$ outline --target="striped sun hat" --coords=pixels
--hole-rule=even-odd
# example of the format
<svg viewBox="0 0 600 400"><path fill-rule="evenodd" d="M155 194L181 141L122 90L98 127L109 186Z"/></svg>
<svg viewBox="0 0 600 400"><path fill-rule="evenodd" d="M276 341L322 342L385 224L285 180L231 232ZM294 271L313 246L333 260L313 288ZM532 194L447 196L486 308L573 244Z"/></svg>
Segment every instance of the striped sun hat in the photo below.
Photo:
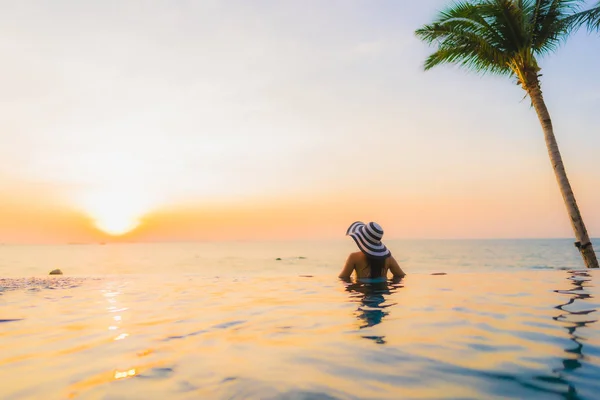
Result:
<svg viewBox="0 0 600 400"><path fill-rule="evenodd" d="M386 247L381 241L384 232L380 225L374 222L370 222L366 224L360 221L358 221L351 224L346 233L348 235L355 241L360 250L368 256L375 258L385 259L391 255L390 251Z"/></svg>

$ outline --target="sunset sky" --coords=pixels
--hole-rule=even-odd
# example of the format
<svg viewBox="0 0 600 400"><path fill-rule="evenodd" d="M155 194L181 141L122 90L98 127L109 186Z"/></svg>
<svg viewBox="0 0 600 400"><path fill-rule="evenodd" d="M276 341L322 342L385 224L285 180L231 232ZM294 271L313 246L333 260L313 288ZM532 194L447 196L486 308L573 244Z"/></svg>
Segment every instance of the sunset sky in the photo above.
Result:
<svg viewBox="0 0 600 400"><path fill-rule="evenodd" d="M376 220L385 228L387 238L453 238L572 237L572 231L550 166L539 121L521 89L508 78L475 75L449 66L423 72L423 60L433 50L414 38L414 30L432 19L448 0L398 1L394 0L198 1L0 1L0 103L0 242L48 243L123 240L152 241L244 239L340 238L353 220ZM543 88L567 170L591 236L600 237L600 126L598 118L600 107L600 35L580 32L555 54L542 60ZM121 238L107 235L132 230Z"/></svg>

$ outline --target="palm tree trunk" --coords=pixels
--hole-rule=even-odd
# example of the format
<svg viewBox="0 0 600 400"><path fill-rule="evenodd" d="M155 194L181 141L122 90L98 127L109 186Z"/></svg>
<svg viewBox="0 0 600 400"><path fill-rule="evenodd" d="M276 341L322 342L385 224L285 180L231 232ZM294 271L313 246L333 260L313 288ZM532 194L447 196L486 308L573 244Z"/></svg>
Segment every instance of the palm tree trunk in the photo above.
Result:
<svg viewBox="0 0 600 400"><path fill-rule="evenodd" d="M567 209L576 238L576 246L579 250L582 257L587 268L599 268L598 262L577 204L563 164L562 158L554 134L551 119L543 98L539 80L536 75L534 79L529 79L529 84L526 89L531 99L533 106L536 111L542 126L549 155L561 193Z"/></svg>

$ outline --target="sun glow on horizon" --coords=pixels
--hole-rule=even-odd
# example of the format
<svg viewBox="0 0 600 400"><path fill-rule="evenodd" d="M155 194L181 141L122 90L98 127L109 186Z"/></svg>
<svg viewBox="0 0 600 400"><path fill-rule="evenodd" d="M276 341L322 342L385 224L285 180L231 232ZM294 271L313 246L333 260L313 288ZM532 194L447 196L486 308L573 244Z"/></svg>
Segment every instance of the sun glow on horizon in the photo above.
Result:
<svg viewBox="0 0 600 400"><path fill-rule="evenodd" d="M95 227L108 234L114 236L120 236L130 232L139 227L143 216L153 208L149 197L140 192L126 189L113 188L96 191L86 193L82 206L84 210L93 220Z"/></svg>
<svg viewBox="0 0 600 400"><path fill-rule="evenodd" d="M114 236L120 236L132 231L140 225L140 221L127 216L114 215L114 216L101 217L95 220L95 226L99 229L108 234Z"/></svg>

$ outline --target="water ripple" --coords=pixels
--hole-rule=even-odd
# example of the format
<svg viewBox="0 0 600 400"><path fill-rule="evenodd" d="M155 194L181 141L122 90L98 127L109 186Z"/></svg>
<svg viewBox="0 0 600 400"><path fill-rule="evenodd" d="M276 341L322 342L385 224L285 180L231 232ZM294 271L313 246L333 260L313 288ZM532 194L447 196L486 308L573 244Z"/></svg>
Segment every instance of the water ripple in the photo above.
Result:
<svg viewBox="0 0 600 400"><path fill-rule="evenodd" d="M600 335L597 322L599 288L595 281L600 275L590 271L538 271L476 274L412 275L400 281L376 282L338 282L328 276L297 277L284 280L259 277L211 278L196 276L125 277L97 279L1 280L8 289L3 297L0 368L5 383L0 390L1 398L122 398L313 399L532 398L593 399L600 390Z"/></svg>

